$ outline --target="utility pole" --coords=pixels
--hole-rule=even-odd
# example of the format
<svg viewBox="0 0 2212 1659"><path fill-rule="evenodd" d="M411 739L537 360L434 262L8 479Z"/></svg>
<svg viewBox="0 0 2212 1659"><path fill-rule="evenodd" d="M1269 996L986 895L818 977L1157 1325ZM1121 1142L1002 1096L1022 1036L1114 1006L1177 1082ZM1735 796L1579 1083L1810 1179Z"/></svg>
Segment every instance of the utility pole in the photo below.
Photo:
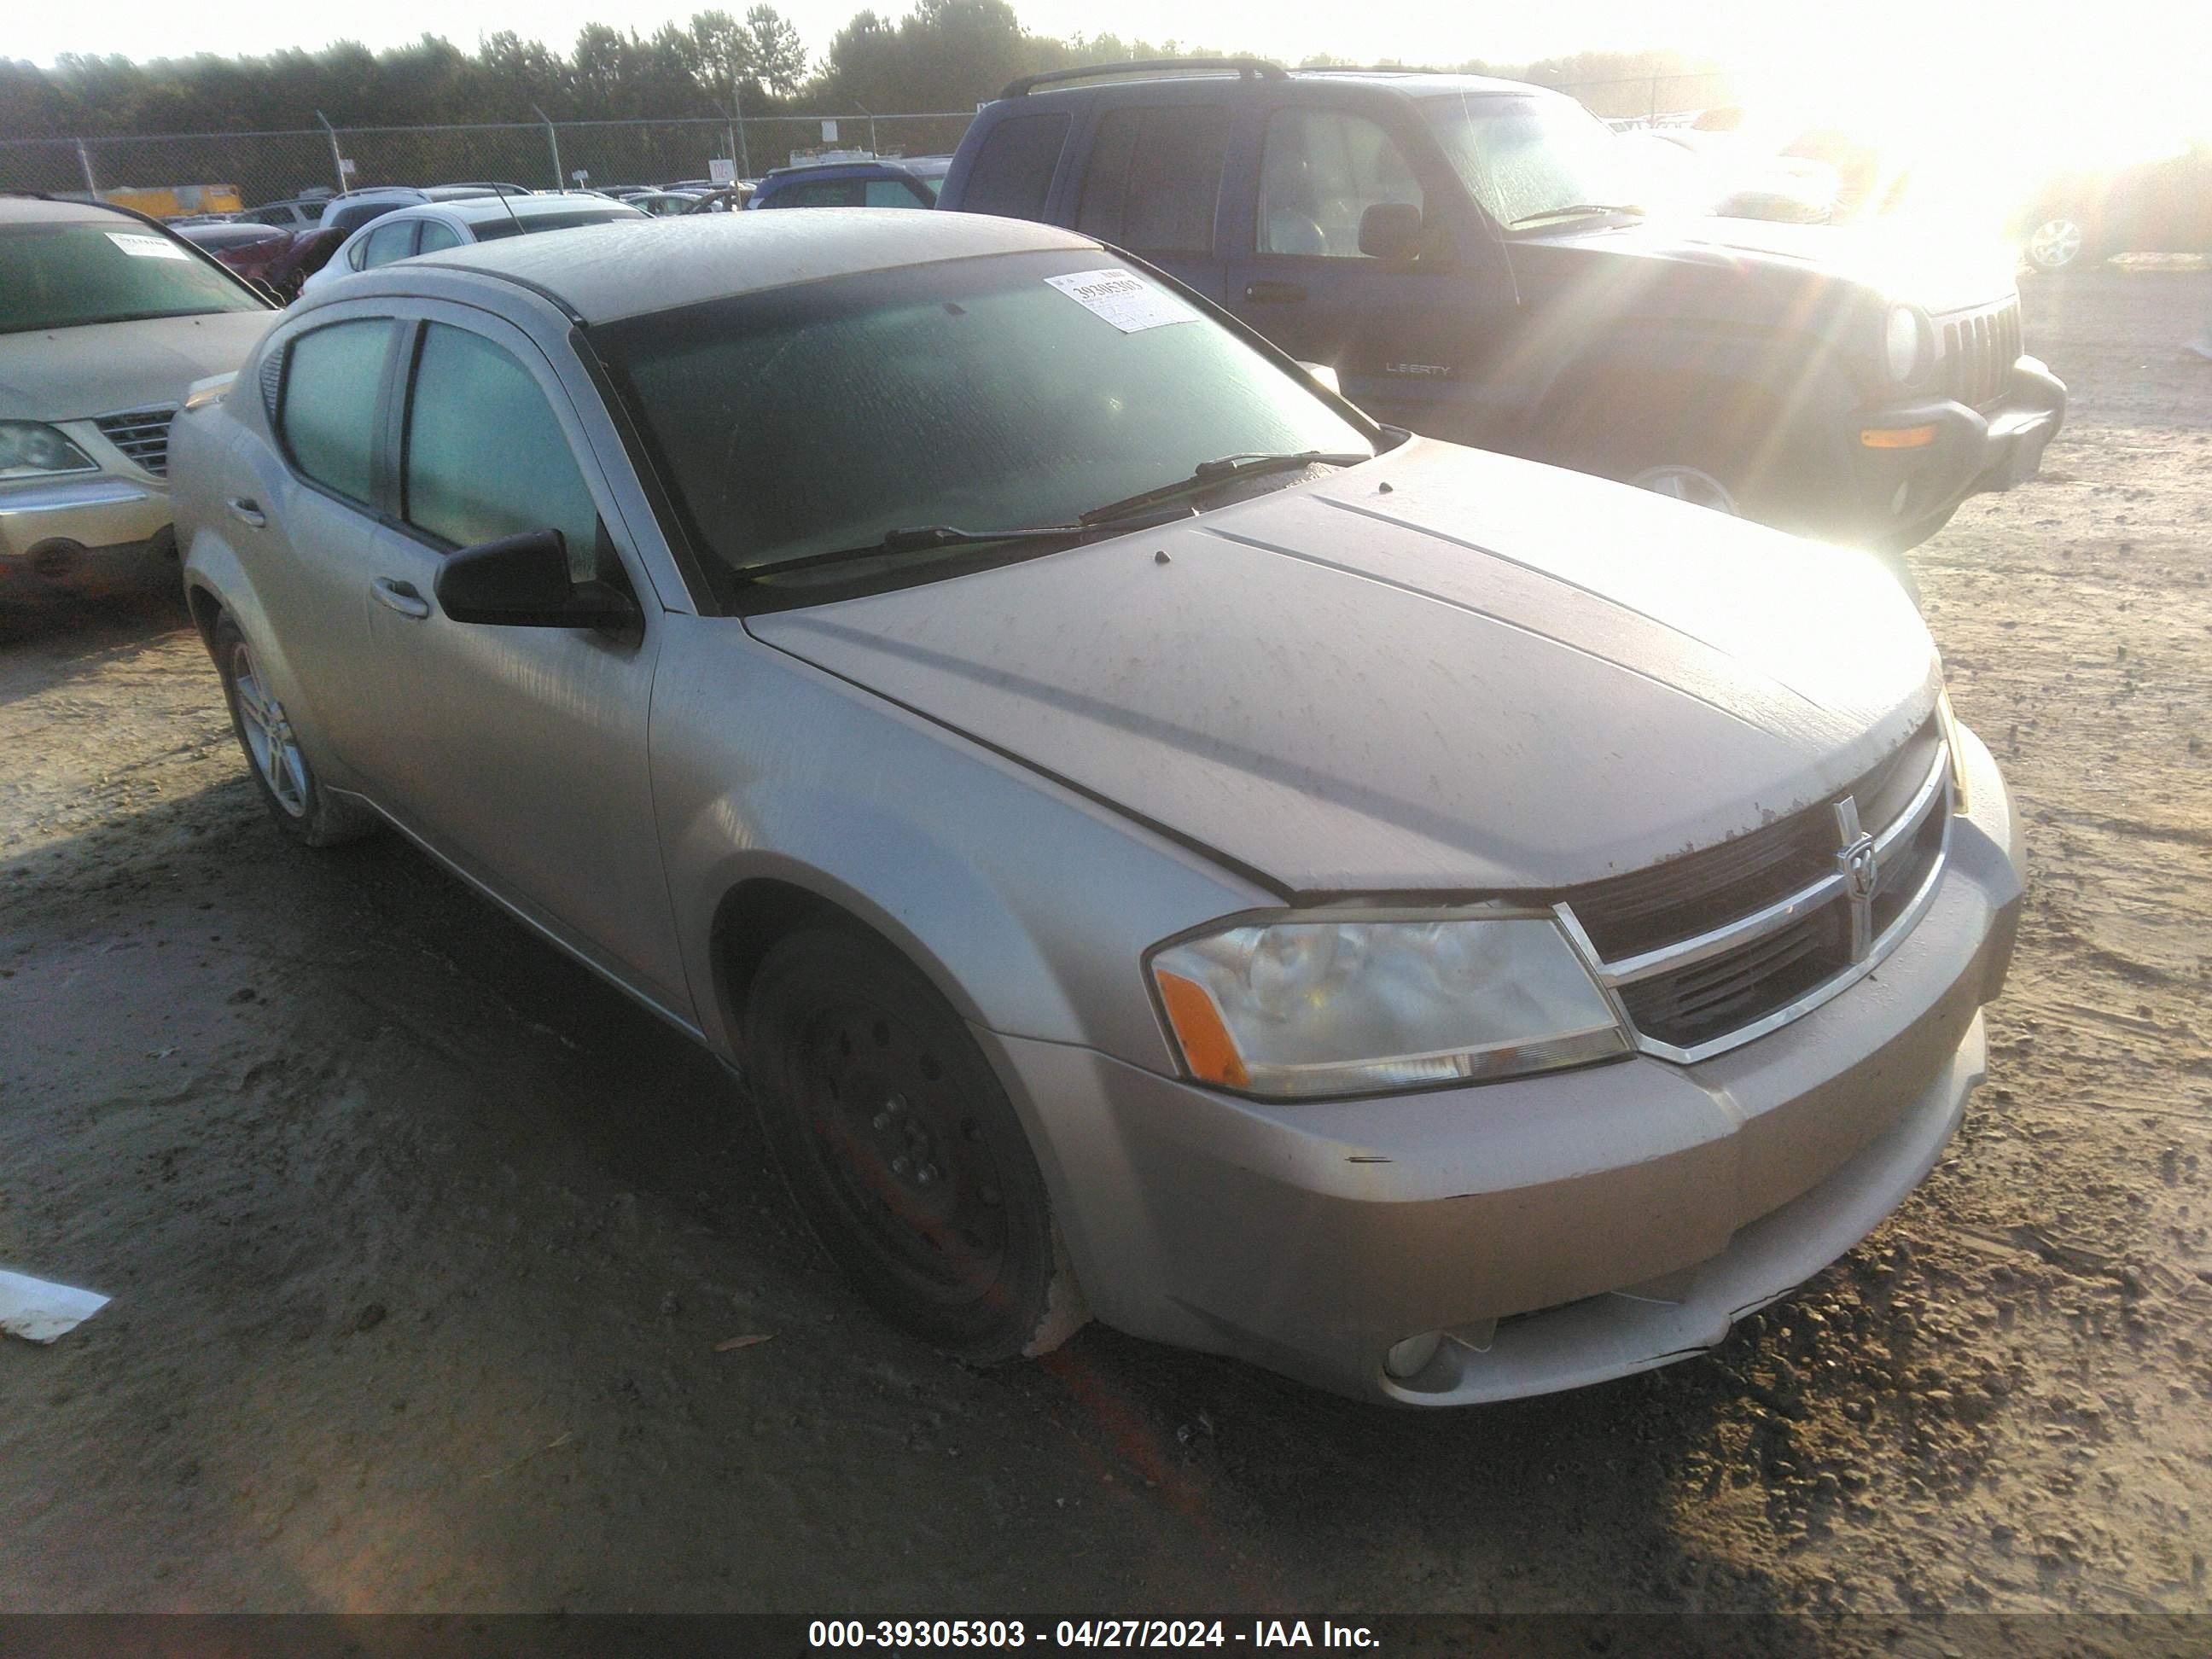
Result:
<svg viewBox="0 0 2212 1659"><path fill-rule="evenodd" d="M750 176L750 173L742 112L741 79L733 74L732 85L732 100L738 149L738 178L743 179Z"/></svg>
<svg viewBox="0 0 2212 1659"><path fill-rule="evenodd" d="M553 124L540 106L533 104L532 108L545 129L550 149L553 172L554 187L556 193L566 190L558 145L557 134Z"/></svg>
<svg viewBox="0 0 2212 1659"><path fill-rule="evenodd" d="M100 199L88 145L82 137L76 139L76 146L88 194L94 201Z"/></svg>
<svg viewBox="0 0 2212 1659"><path fill-rule="evenodd" d="M328 138L333 165L337 191L343 194L348 188L344 163L337 133L319 108L315 112L318 121L323 127Z"/></svg>
<svg viewBox="0 0 2212 1659"><path fill-rule="evenodd" d="M855 106L868 120L870 135L869 148L871 154L880 154L878 143L874 113L855 99Z"/></svg>

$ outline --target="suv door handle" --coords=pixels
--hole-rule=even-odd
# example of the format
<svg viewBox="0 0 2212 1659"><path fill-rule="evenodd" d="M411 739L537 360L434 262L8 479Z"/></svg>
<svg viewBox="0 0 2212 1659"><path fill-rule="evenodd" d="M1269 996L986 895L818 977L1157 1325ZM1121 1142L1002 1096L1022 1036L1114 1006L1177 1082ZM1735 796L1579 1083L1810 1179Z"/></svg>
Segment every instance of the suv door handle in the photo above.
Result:
<svg viewBox="0 0 2212 1659"><path fill-rule="evenodd" d="M228 499L227 505L232 515L248 526L258 528L264 526L267 518L252 498L234 496Z"/></svg>
<svg viewBox="0 0 2212 1659"><path fill-rule="evenodd" d="M371 586L374 596L386 607L410 619L419 620L427 618L431 614L431 606L410 583L388 577L379 577L373 580Z"/></svg>
<svg viewBox="0 0 2212 1659"><path fill-rule="evenodd" d="M1244 299L1250 303L1286 303L1304 301L1308 297L1308 291L1304 284L1279 281L1257 281L1247 285L1244 290Z"/></svg>

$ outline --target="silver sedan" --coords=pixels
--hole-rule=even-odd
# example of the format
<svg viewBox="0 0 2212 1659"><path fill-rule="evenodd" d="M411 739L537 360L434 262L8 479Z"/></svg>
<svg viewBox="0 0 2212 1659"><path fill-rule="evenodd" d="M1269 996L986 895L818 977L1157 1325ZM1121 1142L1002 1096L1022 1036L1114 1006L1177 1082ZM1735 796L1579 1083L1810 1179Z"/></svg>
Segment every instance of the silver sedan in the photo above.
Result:
<svg viewBox="0 0 2212 1659"><path fill-rule="evenodd" d="M1202 299L1079 235L972 216L818 211L556 233L428 256L368 274L286 315L229 388L203 387L172 439L188 590L275 823L311 846L386 824L744 1073L799 1207L868 1299L929 1342L976 1361L1042 1352L1091 1316L1153 1340L1237 1355L1356 1396L1418 1405L1479 1401L1595 1382L1700 1351L1864 1237L1932 1165L1983 1071L1982 1006L2001 988L2021 897L2019 826L1988 751L1949 717L1937 654L1911 605L1875 562L1602 482L1381 428Z"/></svg>

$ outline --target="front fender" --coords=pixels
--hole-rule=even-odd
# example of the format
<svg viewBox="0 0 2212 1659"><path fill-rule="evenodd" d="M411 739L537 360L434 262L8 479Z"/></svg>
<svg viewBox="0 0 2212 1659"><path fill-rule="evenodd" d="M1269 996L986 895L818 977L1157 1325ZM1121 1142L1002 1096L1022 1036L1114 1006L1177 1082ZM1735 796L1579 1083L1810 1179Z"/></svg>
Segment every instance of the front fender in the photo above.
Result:
<svg viewBox="0 0 2212 1659"><path fill-rule="evenodd" d="M708 1041L728 1057L738 1053L742 1011L728 994L714 927L728 896L745 882L767 879L799 888L875 929L926 973L966 1020L1002 1034L1095 1048L1156 1072L1173 1066L1142 979L1142 952L1161 939L1212 918L1275 900L1188 849L933 721L759 642L734 618L669 617L655 690L652 737L654 799L688 978Z"/></svg>
<svg viewBox="0 0 2212 1659"><path fill-rule="evenodd" d="M1770 401L1793 436L1848 423L1865 400L1865 392L1832 344L1804 334L1745 334L1709 326L1692 329L1679 325L1624 329L1591 343L1571 359L1560 362L1539 392L1533 432L1553 434L1588 400L1650 392L1654 389L1721 385L1747 387Z"/></svg>

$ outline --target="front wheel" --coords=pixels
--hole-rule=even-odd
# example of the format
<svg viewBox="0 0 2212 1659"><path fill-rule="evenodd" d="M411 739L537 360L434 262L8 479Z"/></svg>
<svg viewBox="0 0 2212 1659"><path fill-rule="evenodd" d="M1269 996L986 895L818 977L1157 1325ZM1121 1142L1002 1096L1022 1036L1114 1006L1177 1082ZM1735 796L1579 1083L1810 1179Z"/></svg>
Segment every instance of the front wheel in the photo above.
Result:
<svg viewBox="0 0 2212 1659"><path fill-rule="evenodd" d="M819 926L792 935L773 947L759 967L744 1020L748 1070L765 1134L797 1205L823 1245L878 1312L959 1358L985 1364L1049 1352L1088 1318L1045 1186L1023 1127L996 1075L956 1012L923 975L894 951L855 928Z"/></svg>

